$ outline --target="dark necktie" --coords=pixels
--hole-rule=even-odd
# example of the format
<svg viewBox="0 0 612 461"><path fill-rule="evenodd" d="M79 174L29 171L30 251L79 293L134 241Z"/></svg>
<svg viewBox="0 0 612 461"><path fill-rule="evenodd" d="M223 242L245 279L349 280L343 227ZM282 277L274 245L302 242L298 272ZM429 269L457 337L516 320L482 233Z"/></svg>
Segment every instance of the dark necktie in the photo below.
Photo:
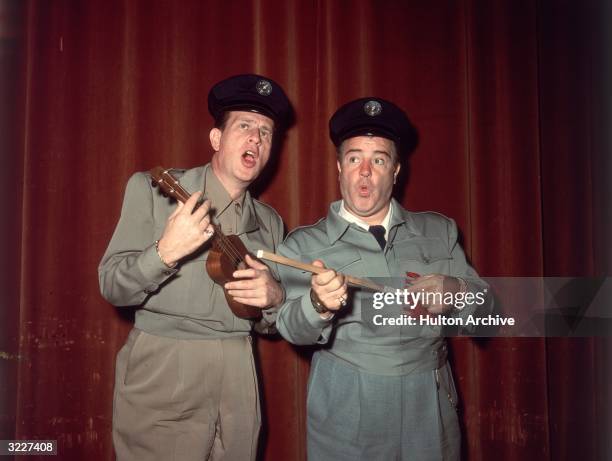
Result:
<svg viewBox="0 0 612 461"><path fill-rule="evenodd" d="M385 227L381 225L376 225L368 227L369 232L373 234L382 249L384 249L385 245L386 245L385 232Z"/></svg>

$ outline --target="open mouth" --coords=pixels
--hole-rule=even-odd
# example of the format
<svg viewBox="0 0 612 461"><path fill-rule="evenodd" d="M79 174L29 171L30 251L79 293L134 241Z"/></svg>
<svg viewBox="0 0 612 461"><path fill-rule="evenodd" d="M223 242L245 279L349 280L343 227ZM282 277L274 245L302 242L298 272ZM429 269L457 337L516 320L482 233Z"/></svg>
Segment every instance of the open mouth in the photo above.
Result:
<svg viewBox="0 0 612 461"><path fill-rule="evenodd" d="M246 150L242 155L242 161L244 165L250 167L255 166L256 162L257 162L258 154L255 152L250 150Z"/></svg>
<svg viewBox="0 0 612 461"><path fill-rule="evenodd" d="M358 188L358 192L360 196L365 197L369 196L370 194L370 190L369 186L365 184L361 184Z"/></svg>

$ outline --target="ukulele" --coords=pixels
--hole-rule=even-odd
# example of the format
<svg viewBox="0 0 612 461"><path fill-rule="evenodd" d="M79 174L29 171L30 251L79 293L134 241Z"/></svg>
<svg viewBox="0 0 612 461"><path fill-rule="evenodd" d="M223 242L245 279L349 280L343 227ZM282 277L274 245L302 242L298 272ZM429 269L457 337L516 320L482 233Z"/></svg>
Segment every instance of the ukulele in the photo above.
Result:
<svg viewBox="0 0 612 461"><path fill-rule="evenodd" d="M244 258L248 254L255 259L249 252L237 235L226 235L222 232L220 226L210 221L215 232L211 238L212 243L206 263L206 268L209 275L214 282L221 286L230 281L238 280L232 276L234 271L248 268ZM184 203L189 199L190 195L180 184L178 180L171 175L168 170L158 166L151 170L152 184L160 187L164 194ZM229 306L233 313L238 317L246 319L256 319L261 317L261 310L256 307L243 304L235 301L224 288L224 293ZM196 208L201 205L203 201L196 204Z"/></svg>

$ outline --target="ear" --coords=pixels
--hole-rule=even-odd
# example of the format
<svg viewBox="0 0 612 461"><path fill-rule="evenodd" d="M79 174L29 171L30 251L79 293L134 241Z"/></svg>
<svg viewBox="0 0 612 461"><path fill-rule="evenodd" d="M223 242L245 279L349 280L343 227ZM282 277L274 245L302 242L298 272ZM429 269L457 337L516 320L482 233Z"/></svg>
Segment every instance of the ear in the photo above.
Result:
<svg viewBox="0 0 612 461"><path fill-rule="evenodd" d="M209 134L209 136L210 142L212 147L215 152L218 152L220 147L220 141L222 133L221 129L216 128L212 128Z"/></svg>
<svg viewBox="0 0 612 461"><path fill-rule="evenodd" d="M401 168L401 166L398 162L395 168L394 175L394 179L393 183L396 184L398 175Z"/></svg>

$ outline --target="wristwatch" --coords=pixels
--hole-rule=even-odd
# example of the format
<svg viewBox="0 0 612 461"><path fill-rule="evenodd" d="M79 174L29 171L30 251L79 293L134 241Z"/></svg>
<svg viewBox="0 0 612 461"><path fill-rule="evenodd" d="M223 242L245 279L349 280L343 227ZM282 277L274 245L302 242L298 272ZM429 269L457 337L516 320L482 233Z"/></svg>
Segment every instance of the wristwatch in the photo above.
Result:
<svg viewBox="0 0 612 461"><path fill-rule="evenodd" d="M330 311L329 310L325 305L324 305L320 302L317 296L311 288L310 293L310 298L315 311L320 314L324 314Z"/></svg>

